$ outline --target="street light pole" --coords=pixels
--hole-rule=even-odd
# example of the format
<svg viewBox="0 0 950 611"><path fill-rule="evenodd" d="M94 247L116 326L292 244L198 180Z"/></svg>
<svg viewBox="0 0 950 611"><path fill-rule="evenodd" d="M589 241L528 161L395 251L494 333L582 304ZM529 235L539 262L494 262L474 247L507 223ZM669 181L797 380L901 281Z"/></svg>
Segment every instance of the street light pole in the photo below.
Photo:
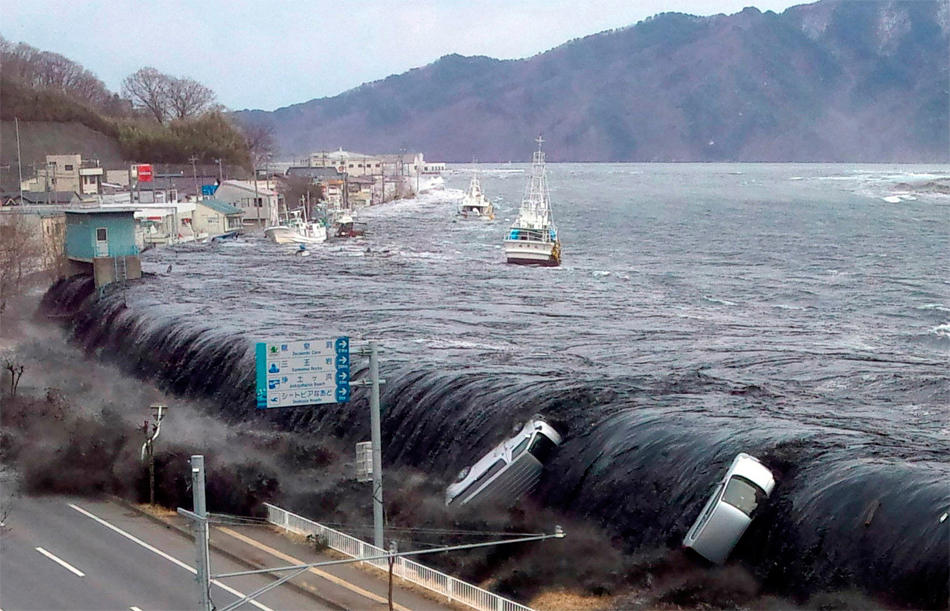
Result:
<svg viewBox="0 0 950 611"><path fill-rule="evenodd" d="M149 431L149 421L145 422L143 429L146 436L146 440L142 448L141 457L144 461L147 457L149 469L149 504L155 506L155 476L154 453L153 445L160 433L161 423L168 406L157 404L151 405L153 420L151 434Z"/></svg>

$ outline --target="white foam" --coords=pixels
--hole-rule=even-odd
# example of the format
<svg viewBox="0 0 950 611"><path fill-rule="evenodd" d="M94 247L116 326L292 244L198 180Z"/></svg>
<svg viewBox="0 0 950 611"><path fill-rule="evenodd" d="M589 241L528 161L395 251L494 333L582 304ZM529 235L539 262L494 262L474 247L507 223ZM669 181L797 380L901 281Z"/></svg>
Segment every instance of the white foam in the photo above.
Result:
<svg viewBox="0 0 950 611"><path fill-rule="evenodd" d="M950 313L950 307L943 304L937 303L933 303L931 304L924 304L919 306L915 306L915 309L925 311L930 310Z"/></svg>
<svg viewBox="0 0 950 611"><path fill-rule="evenodd" d="M949 338L950 338L950 322L939 325L932 330L932 333Z"/></svg>
<svg viewBox="0 0 950 611"><path fill-rule="evenodd" d="M714 298L704 294L703 299L712 303L728 306L734 306L738 305L737 303L722 299Z"/></svg>

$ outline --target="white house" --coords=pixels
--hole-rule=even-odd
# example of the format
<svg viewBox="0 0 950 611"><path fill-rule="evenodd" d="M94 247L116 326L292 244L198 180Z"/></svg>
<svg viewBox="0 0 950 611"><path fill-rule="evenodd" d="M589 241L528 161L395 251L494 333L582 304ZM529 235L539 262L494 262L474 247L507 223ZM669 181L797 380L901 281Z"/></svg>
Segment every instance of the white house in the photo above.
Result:
<svg viewBox="0 0 950 611"><path fill-rule="evenodd" d="M242 230L243 226L242 218L243 212L240 208L216 199L204 199L196 202L196 207L194 217L194 228L199 236L205 234L209 237L214 237Z"/></svg>
<svg viewBox="0 0 950 611"><path fill-rule="evenodd" d="M243 220L245 224L256 224L262 226L276 225L278 221L278 193L252 181L227 180L220 184L215 191L214 199L234 205L244 212Z"/></svg>

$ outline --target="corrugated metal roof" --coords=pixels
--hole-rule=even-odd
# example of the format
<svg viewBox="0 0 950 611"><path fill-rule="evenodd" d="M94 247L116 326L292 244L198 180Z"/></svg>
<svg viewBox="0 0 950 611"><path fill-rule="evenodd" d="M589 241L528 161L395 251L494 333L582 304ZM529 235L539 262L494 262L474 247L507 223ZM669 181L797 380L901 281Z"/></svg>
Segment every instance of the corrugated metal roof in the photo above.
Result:
<svg viewBox="0 0 950 611"><path fill-rule="evenodd" d="M233 205L223 201L214 199L204 199L196 202L218 212L227 215L238 214L243 213L241 209Z"/></svg>

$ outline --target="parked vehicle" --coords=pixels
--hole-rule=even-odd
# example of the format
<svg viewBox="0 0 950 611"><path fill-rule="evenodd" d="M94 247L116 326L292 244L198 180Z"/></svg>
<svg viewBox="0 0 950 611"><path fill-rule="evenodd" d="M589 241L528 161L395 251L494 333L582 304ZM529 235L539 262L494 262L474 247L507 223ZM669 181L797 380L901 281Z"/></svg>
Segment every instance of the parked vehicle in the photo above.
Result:
<svg viewBox="0 0 950 611"><path fill-rule="evenodd" d="M472 466L464 468L446 491L446 506L461 506L473 502L496 501L511 505L533 489L539 481L544 464L562 442L560 434L552 427L536 416L525 424L519 433L498 445Z"/></svg>
<svg viewBox="0 0 950 611"><path fill-rule="evenodd" d="M725 561L755 516L757 510L773 491L775 480L770 470L753 457L741 452L734 460L684 539L683 546L693 550L713 563L720 564Z"/></svg>

